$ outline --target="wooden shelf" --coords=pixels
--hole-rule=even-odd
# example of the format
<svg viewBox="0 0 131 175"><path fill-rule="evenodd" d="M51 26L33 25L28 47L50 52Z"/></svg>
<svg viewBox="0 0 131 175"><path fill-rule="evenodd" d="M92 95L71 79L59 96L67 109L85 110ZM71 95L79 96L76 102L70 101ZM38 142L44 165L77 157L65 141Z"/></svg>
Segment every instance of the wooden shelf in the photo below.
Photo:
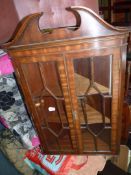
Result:
<svg viewBox="0 0 131 175"><path fill-rule="evenodd" d="M111 133L109 132L112 130L104 130L104 133L98 137L97 138L96 140L97 144L97 148L95 146L94 138L93 137L87 130L83 129L82 128L82 133L84 148L84 153L92 151L92 152L96 153L96 149L97 149L99 150L100 147L103 152L105 151L109 151L110 153L110 140L111 136L110 138Z"/></svg>
<svg viewBox="0 0 131 175"><path fill-rule="evenodd" d="M90 80L87 78L76 73L75 74L75 78L76 92L77 96L81 96L85 95L85 94L87 90L90 85ZM100 84L95 82L95 84L101 93L109 93L109 88L106 87ZM93 88L89 91L88 95L97 94L99 93Z"/></svg>
<svg viewBox="0 0 131 175"><path fill-rule="evenodd" d="M86 105L87 113L86 111L88 119L88 124L94 124L103 123L102 116L102 114L100 112L96 110L92 107L90 105ZM80 113L79 112L80 116L80 122L81 124L85 124L84 117L84 115L81 108L79 108L80 110L79 109ZM110 123L110 119L106 116L105 117L105 123L109 123L108 124Z"/></svg>
<svg viewBox="0 0 131 175"><path fill-rule="evenodd" d="M88 124L96 124L103 123L102 116L102 114L98 111L94 109L94 108L89 105L86 105L87 110L86 114L87 112L87 116ZM51 112L50 116L47 116L47 118L48 122L55 123L61 123L61 122L56 111L52 112ZM85 124L84 115L80 106L79 107L79 112L80 122L81 124ZM67 120L65 115L62 115L61 118L62 118L62 122L66 125L67 124ZM105 117L105 123L109 124L110 123L110 119L106 116Z"/></svg>
<svg viewBox="0 0 131 175"><path fill-rule="evenodd" d="M87 78L79 74L75 73L75 80L76 92L77 96L84 96L87 90L90 85L90 80ZM50 88L47 83L47 87L54 95L55 96L59 98L63 98L62 92L60 86L54 87L52 87ZM42 97L40 96L51 97L51 94L45 90L46 91L40 91L36 92L33 94L34 98L35 101L36 99ZM109 88L106 87L100 84L95 82L95 84L102 94L103 93L109 93ZM98 93L93 87L88 94L89 95L98 94Z"/></svg>

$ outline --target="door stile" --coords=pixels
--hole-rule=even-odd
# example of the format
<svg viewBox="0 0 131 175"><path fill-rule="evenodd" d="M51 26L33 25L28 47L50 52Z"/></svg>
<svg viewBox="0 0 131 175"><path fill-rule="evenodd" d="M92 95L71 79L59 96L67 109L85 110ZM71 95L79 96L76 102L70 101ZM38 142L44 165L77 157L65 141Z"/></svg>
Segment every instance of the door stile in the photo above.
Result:
<svg viewBox="0 0 131 175"><path fill-rule="evenodd" d="M77 141L78 151L79 154L83 153L83 149L82 136L81 132L80 123L78 108L78 103L76 95L75 86L74 74L73 61L72 59L66 59L67 70L67 74L69 86L70 97L71 97L72 113L74 122L76 134Z"/></svg>
<svg viewBox="0 0 131 175"><path fill-rule="evenodd" d="M72 143L73 148L75 151L76 153L77 149L76 136L75 132L74 123L72 115L71 102L69 96L69 92L66 74L64 62L63 61L59 61L58 65L58 69L60 77L61 85L62 89L65 102L65 104L67 115L68 120L69 124L70 132Z"/></svg>
<svg viewBox="0 0 131 175"><path fill-rule="evenodd" d="M120 100L119 98L120 94L119 90L120 82L120 53L119 49L115 49L115 51L113 55L112 64L112 83L113 81L112 86L112 112L111 123L112 127L111 132L111 144L112 142L111 147L112 153L115 153L119 151L117 146L118 140L119 139L121 139L117 137L118 135L118 128L121 121L120 111L118 110L120 110L119 106L120 108L119 100Z"/></svg>

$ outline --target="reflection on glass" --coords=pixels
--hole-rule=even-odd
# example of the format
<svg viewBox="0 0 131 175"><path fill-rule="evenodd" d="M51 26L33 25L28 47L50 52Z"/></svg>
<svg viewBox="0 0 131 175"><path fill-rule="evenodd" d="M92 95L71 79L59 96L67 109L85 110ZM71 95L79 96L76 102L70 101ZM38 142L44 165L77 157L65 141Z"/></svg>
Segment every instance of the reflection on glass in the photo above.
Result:
<svg viewBox="0 0 131 175"><path fill-rule="evenodd" d="M74 67L75 75L74 73L75 83L75 88L78 101L79 109L79 113L82 133L83 141L85 146L84 147L84 151L92 151L92 148L94 151L106 151L110 149L111 125L111 112L112 90L112 56L105 56L103 57L96 57L86 58L74 59ZM88 145L88 140L92 140L92 146L90 145L91 141ZM100 150L99 147L104 149Z"/></svg>

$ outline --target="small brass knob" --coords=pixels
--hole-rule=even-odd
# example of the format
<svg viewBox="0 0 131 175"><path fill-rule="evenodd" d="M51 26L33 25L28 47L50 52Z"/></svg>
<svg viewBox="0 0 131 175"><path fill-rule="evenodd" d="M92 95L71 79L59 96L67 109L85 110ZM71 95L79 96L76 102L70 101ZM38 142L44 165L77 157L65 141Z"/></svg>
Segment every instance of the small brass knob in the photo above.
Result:
<svg viewBox="0 0 131 175"><path fill-rule="evenodd" d="M38 107L40 106L40 103L35 103L35 106Z"/></svg>

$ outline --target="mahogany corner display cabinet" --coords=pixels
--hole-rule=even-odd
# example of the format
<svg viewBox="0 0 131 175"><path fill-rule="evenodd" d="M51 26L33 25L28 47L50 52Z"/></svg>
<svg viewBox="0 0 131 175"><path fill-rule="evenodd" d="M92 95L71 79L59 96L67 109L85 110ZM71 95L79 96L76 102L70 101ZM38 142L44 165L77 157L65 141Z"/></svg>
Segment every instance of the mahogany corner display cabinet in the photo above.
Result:
<svg viewBox="0 0 131 175"><path fill-rule="evenodd" d="M15 69L15 73L19 84L23 92L24 100L38 134L43 152L49 154L118 154L120 145L121 125L121 117L123 100L124 84L124 77L126 61L126 54L128 30L124 29L116 28L110 25L102 19L91 10L87 8L78 6L74 6L67 9L69 13L73 13L76 20L76 25L66 27L50 29L39 29L39 20L42 14L43 13L38 13L27 16L23 19L11 41L2 46L8 53L11 57Z"/></svg>

